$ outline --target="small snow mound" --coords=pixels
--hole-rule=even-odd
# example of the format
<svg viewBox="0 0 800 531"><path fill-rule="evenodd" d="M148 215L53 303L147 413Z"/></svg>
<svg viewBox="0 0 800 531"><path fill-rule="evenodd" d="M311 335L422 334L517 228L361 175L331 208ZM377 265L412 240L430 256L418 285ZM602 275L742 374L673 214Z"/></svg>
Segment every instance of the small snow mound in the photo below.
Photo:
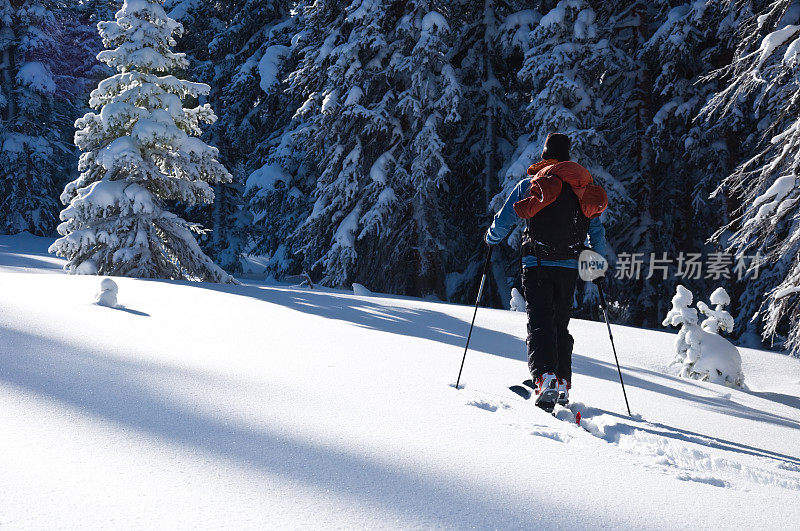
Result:
<svg viewBox="0 0 800 531"><path fill-rule="evenodd" d="M113 307L117 306L118 285L110 278L105 278L101 281L100 290L96 296L95 304L102 306Z"/></svg>
<svg viewBox="0 0 800 531"><path fill-rule="evenodd" d="M689 342L699 345L701 355L693 364L690 374L693 378L734 387L743 387L744 379L742 372L742 359L737 347L719 335L707 332L701 329L696 329L689 332Z"/></svg>
<svg viewBox="0 0 800 531"><path fill-rule="evenodd" d="M371 291L361 284L357 283L352 284L354 295L359 296L372 296L373 294Z"/></svg>
<svg viewBox="0 0 800 531"><path fill-rule="evenodd" d="M511 292L510 311L526 312L526 302L524 296L516 288L512 288Z"/></svg>

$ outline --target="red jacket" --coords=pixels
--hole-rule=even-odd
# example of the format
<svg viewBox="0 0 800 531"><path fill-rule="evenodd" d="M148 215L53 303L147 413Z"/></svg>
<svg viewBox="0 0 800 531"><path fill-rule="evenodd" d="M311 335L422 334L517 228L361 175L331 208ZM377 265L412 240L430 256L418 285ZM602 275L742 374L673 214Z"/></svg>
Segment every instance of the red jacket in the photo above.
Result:
<svg viewBox="0 0 800 531"><path fill-rule="evenodd" d="M583 214L590 219L598 216L608 207L608 198L606 193L600 185L595 185L588 170L579 164L571 161L559 162L555 160L545 160L529 167L527 174L533 176L531 187L526 198L513 204L514 209L518 216L524 219L531 218L544 208L554 202L560 195L564 181L570 186L577 197Z"/></svg>

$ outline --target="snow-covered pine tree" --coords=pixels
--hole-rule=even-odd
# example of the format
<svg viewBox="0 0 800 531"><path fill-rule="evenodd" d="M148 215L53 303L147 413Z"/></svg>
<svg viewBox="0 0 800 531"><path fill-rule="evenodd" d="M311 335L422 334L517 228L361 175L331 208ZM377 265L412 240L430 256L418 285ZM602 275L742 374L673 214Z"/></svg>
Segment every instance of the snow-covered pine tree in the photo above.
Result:
<svg viewBox="0 0 800 531"><path fill-rule="evenodd" d="M51 66L59 54L54 36L56 24L52 1L39 0L9 1L0 0L0 233L15 233L27 231L40 235L51 234L57 222L58 206L56 199L57 191L63 184L62 176L66 173L71 151L66 142L65 121L69 117L64 107L56 99L57 86Z"/></svg>
<svg viewBox="0 0 800 531"><path fill-rule="evenodd" d="M202 232L203 228L187 222L167 210L167 201L180 201L190 204L214 201L210 183L230 181L230 175L216 159L218 151L197 138L202 123L212 123L216 118L209 105L183 108L182 98L196 98L209 92L209 86L178 79L170 73L187 67L185 56L170 51L183 27L165 13L161 0L125 0L114 21L99 23L98 28L108 50L102 51L97 57L119 73L103 81L91 95L90 106L99 113L88 113L76 122L75 144L83 151L80 161L80 177L66 186L61 198L67 207L61 214L60 237L49 250L67 258L70 272L156 278L177 278L228 281L233 280L201 251L191 231Z"/></svg>
<svg viewBox="0 0 800 531"><path fill-rule="evenodd" d="M364 160L362 149L364 137L368 134L370 151L384 149L390 144L391 128L384 98L385 85L380 58L387 53L388 45L380 30L387 4L355 1L344 5L323 0L299 5L296 12L304 24L290 50L275 49L276 55L291 55L286 61L295 68L286 73L286 93L297 102L293 117L280 136L274 139L264 164L247 178L248 195L256 226L266 226L260 235L256 229L257 252L271 255L270 270L277 275L309 270L325 284L342 286L355 282L355 236L365 187L386 188L368 177L371 163ZM275 90L275 80L261 77L266 90ZM387 200L395 196L389 188ZM360 280L374 288L376 283ZM344 105L340 100L340 94L345 94Z"/></svg>
<svg viewBox="0 0 800 531"><path fill-rule="evenodd" d="M450 12L447 2L419 1L409 4L395 27L392 42L396 47L389 63L389 74L397 91L397 118L401 125L408 124L407 132L395 155L395 177L400 197L409 199L402 202L394 235L386 235L403 243L404 260L411 265L403 289L419 295L435 294L444 297L445 258L449 241L448 230L452 227L451 210L448 201L453 199L450 183L451 174L445 142L455 131L455 124L461 120L459 109L463 91L447 52L452 50L455 36L445 16Z"/></svg>
<svg viewBox="0 0 800 531"><path fill-rule="evenodd" d="M742 20L736 27L739 44L730 66L713 73L728 82L708 103L701 114L713 128L739 133L744 139L741 148L746 155L741 163L724 181L716 193L726 193L736 198L741 206L734 212L735 218L716 234L717 240L738 256L760 256L751 262L751 274L744 285L740 313L749 320L757 317L763 324L763 337L776 339L796 356L800 356L800 227L800 76L800 3L796 0L776 0L741 6L730 1L731 18Z"/></svg>
<svg viewBox="0 0 800 531"><path fill-rule="evenodd" d="M415 294L444 293L442 192L450 172L444 157L443 128L458 119L459 85L443 51L450 49L452 35L443 14L430 1L405 4L383 1L355 0L346 5L323 1L311 3L302 10L303 26L287 61L297 67L287 75L289 93L301 103L290 126L276 141L267 163L249 178L249 192L258 223L275 223L285 238L275 237L259 250L273 255L273 268L278 274L296 268L307 269L328 285L346 285L356 281L378 290ZM265 205L281 205L281 221Z"/></svg>
<svg viewBox="0 0 800 531"><path fill-rule="evenodd" d="M170 17L181 22L185 30L177 41L176 52L184 53L188 62L185 77L209 85L211 89L208 95L201 96L198 102L210 104L217 112L219 120L205 129L202 139L220 150L219 160L225 166L234 170L236 164L228 155L229 144L217 136L217 132L233 128L234 121L227 121L220 111L225 110L220 104L221 81L225 79L219 75L221 70L236 62L212 51L212 43L226 31L240 6L235 0L165 0L164 8ZM230 229L231 210L236 211L241 207L239 188L235 182L213 184L215 202L190 205L177 204L172 207L175 213L192 222L199 223L210 230L198 236L198 242L205 253L228 272L238 273L238 253L233 251L232 256L225 255L226 260L221 260L222 250L229 248L229 242L238 241Z"/></svg>
<svg viewBox="0 0 800 531"><path fill-rule="evenodd" d="M307 94L307 100L297 112L308 124L299 136L307 147L307 163L319 177L313 191L314 209L292 238L293 247L302 253L304 268L323 276L322 282L331 285L345 285L357 280L379 290L387 279L374 277L384 269L376 263L383 255L388 265L393 262L390 249L402 249L406 243L392 242L392 246L374 245L363 253L363 261L358 265L357 238L371 233L378 238L388 236L398 216L395 184L391 181L405 134L395 114L396 95L387 85L386 64L392 52L386 30L399 22L400 14L395 14L390 27L386 18L390 3L356 0L343 8L335 2L316 2L306 10L306 21L310 37L305 44L302 67L290 75L292 89ZM358 267L365 267L364 275L357 274Z"/></svg>
<svg viewBox="0 0 800 531"><path fill-rule="evenodd" d="M102 41L97 31L97 22L112 18L116 10L112 4L118 4L117 0L80 0L73 5L63 6L55 12L60 24L61 31L58 36L59 56L55 72L57 83L71 101L71 103L78 113L68 123L70 144L74 135L74 121L88 110L87 104L90 92L102 80L113 74L113 70L97 60L97 55L103 48Z"/></svg>
<svg viewBox="0 0 800 531"><path fill-rule="evenodd" d="M220 157L233 169L234 179L232 183L217 186L217 199L209 217L215 229L207 247L226 270L237 271L241 268L240 256L247 248L254 233L252 217L247 209L244 194L247 176L264 164L269 148L289 121L294 110L283 94L278 71L287 54L300 17L290 17L291 2L287 0L231 0L220 4L220 16L228 16L224 29L199 42L205 42L208 50L207 55L213 68L207 70L214 77L204 78L216 88L208 97L220 112L220 120L209 129L210 138L224 147ZM208 16L202 9L191 12L197 21ZM277 227L261 227L259 234L272 234Z"/></svg>

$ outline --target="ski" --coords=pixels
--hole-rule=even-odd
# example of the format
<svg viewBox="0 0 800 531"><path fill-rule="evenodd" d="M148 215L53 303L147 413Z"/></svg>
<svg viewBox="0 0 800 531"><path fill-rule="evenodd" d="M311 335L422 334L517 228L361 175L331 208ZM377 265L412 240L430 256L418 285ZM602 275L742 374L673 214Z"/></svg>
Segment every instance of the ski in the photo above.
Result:
<svg viewBox="0 0 800 531"><path fill-rule="evenodd" d="M531 395L531 391L524 387L520 385L513 385L509 387L512 392L526 400L530 399Z"/></svg>
<svg viewBox="0 0 800 531"><path fill-rule="evenodd" d="M536 406L549 413L553 413L554 408L558 402L558 392L555 390L548 390L536 398ZM532 394L530 389L534 389L531 380L527 380L521 385L513 385L509 387L512 392L526 400L531 398Z"/></svg>

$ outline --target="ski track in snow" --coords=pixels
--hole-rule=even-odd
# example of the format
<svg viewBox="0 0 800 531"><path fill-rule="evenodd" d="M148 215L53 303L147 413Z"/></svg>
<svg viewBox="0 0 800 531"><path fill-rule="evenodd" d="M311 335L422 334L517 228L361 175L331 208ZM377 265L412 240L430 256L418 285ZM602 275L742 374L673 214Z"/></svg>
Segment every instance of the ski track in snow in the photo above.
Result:
<svg viewBox="0 0 800 531"><path fill-rule="evenodd" d="M546 438L565 443L572 443L585 434L605 442L629 456L637 457L639 466L674 476L679 480L703 483L717 487L738 489L747 491L750 484L800 491L800 459L794 462L783 460L788 458L769 457L765 454L752 456L760 465L744 465L734 460L714 456L702 448L720 448L712 439L688 441L681 433L656 426L637 418L619 421L613 416L579 403L572 403L565 407L557 407L553 415L537 410L532 399L527 400L511 396L507 399L495 398L470 399L465 403L490 412L508 411L513 415L533 413L549 423L532 425L509 422L508 425L528 432L533 436ZM582 416L580 427L575 422L575 415L580 411ZM485 392L477 392L481 394L494 394Z"/></svg>

